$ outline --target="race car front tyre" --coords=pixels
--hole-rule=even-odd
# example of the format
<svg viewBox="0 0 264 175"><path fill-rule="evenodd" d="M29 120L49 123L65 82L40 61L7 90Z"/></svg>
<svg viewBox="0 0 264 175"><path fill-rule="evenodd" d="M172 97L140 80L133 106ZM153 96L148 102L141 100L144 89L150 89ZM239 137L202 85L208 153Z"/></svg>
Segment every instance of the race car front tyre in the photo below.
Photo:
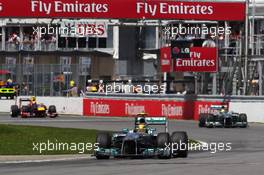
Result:
<svg viewBox="0 0 264 175"><path fill-rule="evenodd" d="M12 105L11 108L11 117L18 117L19 113L20 113L19 109L17 105Z"/></svg>
<svg viewBox="0 0 264 175"><path fill-rule="evenodd" d="M211 124L207 125L207 128L213 128L214 126L214 125L210 123L214 123L216 122L216 117L212 114L208 114L208 118L207 116L206 122L207 122Z"/></svg>
<svg viewBox="0 0 264 175"><path fill-rule="evenodd" d="M96 143L98 143L98 147L101 148L106 148L104 149L110 148L111 144L111 138L109 133L98 133L96 139Z"/></svg>
<svg viewBox="0 0 264 175"><path fill-rule="evenodd" d="M171 158L171 152L170 137L169 133L159 133L157 136L157 148L159 148L164 149L162 153L158 155L158 158L163 159L167 159Z"/></svg>
<svg viewBox="0 0 264 175"><path fill-rule="evenodd" d="M110 157L111 156L100 155L96 155L96 159L100 160L105 159L109 159Z"/></svg>
<svg viewBox="0 0 264 175"><path fill-rule="evenodd" d="M109 133L98 133L96 137L96 143L98 143L99 150L101 148L105 149L109 149L111 146L111 138ZM96 152L96 155L95 155L97 159L109 159L110 157L111 156L105 155L99 155L101 154Z"/></svg>
<svg viewBox="0 0 264 175"><path fill-rule="evenodd" d="M188 155L188 136L186 132L173 132L171 136L171 143L172 155L175 159L177 157L186 158Z"/></svg>
<svg viewBox="0 0 264 175"><path fill-rule="evenodd" d="M207 115L205 114L200 114L199 119L199 125L198 123L199 127L205 127L206 121L206 119Z"/></svg>

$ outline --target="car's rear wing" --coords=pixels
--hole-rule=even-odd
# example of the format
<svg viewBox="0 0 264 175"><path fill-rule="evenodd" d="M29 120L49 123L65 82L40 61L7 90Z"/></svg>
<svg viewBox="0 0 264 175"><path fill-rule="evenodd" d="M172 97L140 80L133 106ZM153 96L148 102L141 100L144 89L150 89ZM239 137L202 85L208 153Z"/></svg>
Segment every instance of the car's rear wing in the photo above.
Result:
<svg viewBox="0 0 264 175"><path fill-rule="evenodd" d="M31 101L31 99L29 98L21 98L18 100L23 101Z"/></svg>
<svg viewBox="0 0 264 175"><path fill-rule="evenodd" d="M164 125L165 127L165 131L168 132L168 122L167 117L144 117L142 118L145 118L146 124L149 125ZM136 117L135 120L135 125L138 125L140 120L142 117L140 117Z"/></svg>

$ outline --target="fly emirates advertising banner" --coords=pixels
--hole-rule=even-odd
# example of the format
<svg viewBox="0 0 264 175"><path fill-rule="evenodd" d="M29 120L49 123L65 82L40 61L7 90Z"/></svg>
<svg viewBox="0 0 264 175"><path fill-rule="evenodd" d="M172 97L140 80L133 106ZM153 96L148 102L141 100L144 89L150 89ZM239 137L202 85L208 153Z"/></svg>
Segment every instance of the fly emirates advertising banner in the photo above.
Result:
<svg viewBox="0 0 264 175"><path fill-rule="evenodd" d="M0 0L0 17L5 18L55 18L90 18L113 19L178 19L209 20L238 21L243 21L245 18L245 3L241 2L201 2L197 1L193 2L184 1L162 0Z"/></svg>

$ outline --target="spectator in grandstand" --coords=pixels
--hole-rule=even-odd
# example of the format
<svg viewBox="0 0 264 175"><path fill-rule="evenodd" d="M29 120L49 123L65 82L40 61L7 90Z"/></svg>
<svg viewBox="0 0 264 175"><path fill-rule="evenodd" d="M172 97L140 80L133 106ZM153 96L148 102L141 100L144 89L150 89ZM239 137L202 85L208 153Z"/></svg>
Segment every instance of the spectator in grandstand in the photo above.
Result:
<svg viewBox="0 0 264 175"><path fill-rule="evenodd" d="M29 89L28 86L24 81L21 85L21 95L28 95L29 90L28 92Z"/></svg>
<svg viewBox="0 0 264 175"><path fill-rule="evenodd" d="M20 37L15 33L14 32L9 40L9 42L11 42L15 44L16 50L19 50L20 43L21 41L20 42Z"/></svg>
<svg viewBox="0 0 264 175"><path fill-rule="evenodd" d="M185 40L186 39L184 35L176 34L178 35L174 38L177 40Z"/></svg>
<svg viewBox="0 0 264 175"><path fill-rule="evenodd" d="M70 88L74 87L75 86L75 82L76 81L72 80L70 82Z"/></svg>
<svg viewBox="0 0 264 175"><path fill-rule="evenodd" d="M24 36L23 39L23 49L26 50L33 50L33 41L30 34L26 33L24 33L23 36Z"/></svg>
<svg viewBox="0 0 264 175"><path fill-rule="evenodd" d="M5 86L8 88L13 88L14 86L13 80L9 78L7 81Z"/></svg>
<svg viewBox="0 0 264 175"><path fill-rule="evenodd" d="M72 97L77 97L78 95L78 88L74 81L73 82L71 81L72 84L70 84L70 89L68 91L68 95Z"/></svg>
<svg viewBox="0 0 264 175"><path fill-rule="evenodd" d="M0 80L0 88L4 86L5 84L6 83L2 80Z"/></svg>
<svg viewBox="0 0 264 175"><path fill-rule="evenodd" d="M56 37L57 36L53 35L50 37L50 42L55 43L56 43Z"/></svg>
<svg viewBox="0 0 264 175"><path fill-rule="evenodd" d="M203 42L202 47L216 47L216 43L215 42L212 38L210 34L205 38L207 39Z"/></svg>

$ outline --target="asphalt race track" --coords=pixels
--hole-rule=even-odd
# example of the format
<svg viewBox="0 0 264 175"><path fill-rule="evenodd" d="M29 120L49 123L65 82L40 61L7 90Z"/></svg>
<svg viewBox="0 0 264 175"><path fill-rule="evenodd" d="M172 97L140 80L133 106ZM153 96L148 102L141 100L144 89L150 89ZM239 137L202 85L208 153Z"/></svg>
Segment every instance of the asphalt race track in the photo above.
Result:
<svg viewBox="0 0 264 175"><path fill-rule="evenodd" d="M232 150L227 152L221 152L211 153L207 151L201 152L191 152L187 159L171 159L167 160L153 159L121 159L99 160L89 157L83 160L67 161L32 163L8 164L0 164L0 174L7 175L11 174L18 175L88 175L135 175L139 174L150 175L170 175L185 174L210 175L214 174L219 175L262 175L264 171L264 124L250 124L250 128L216 128L212 129L202 128L198 128L197 122L191 121L169 121L169 131L187 131L190 138L209 143L218 142L231 143ZM119 130L123 128L133 128L133 119L121 118L90 118L74 116L65 116L54 119L11 119L8 115L0 114L0 123L6 123L20 125L31 125L50 126L68 128L92 128L102 130Z"/></svg>

